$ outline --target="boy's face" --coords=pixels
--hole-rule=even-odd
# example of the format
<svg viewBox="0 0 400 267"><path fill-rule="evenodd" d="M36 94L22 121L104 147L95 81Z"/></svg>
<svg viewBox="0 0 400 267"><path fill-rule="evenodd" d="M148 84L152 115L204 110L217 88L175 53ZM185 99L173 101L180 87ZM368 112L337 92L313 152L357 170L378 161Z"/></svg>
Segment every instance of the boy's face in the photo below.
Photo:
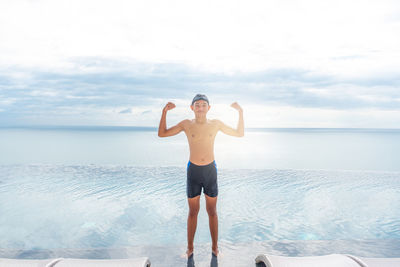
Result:
<svg viewBox="0 0 400 267"><path fill-rule="evenodd" d="M206 101L202 100L197 100L192 106L191 104L191 109L196 113L202 113L206 114L210 108L210 107Z"/></svg>

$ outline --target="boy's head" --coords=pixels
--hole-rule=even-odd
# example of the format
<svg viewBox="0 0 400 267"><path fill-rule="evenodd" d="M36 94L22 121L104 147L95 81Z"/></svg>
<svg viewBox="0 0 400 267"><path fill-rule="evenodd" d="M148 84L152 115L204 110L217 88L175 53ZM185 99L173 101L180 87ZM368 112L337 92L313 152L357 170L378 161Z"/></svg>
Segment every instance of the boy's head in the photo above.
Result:
<svg viewBox="0 0 400 267"><path fill-rule="evenodd" d="M192 101L191 108L195 113L200 112L200 113L202 112L207 113L210 107L209 105L209 101L206 95L202 94L197 94L193 99Z"/></svg>
<svg viewBox="0 0 400 267"><path fill-rule="evenodd" d="M196 101L201 100L203 100L207 102L209 106L209 101L206 95L202 94L198 94L193 98L192 102L192 106Z"/></svg>

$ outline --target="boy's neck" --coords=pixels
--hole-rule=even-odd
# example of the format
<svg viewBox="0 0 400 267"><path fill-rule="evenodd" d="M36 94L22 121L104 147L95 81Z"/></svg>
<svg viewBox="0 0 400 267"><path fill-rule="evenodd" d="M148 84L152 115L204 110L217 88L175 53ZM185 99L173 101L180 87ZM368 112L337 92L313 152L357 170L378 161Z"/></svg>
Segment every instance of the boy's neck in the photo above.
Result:
<svg viewBox="0 0 400 267"><path fill-rule="evenodd" d="M206 116L196 116L195 118L195 122L201 124L206 123L207 121L207 120Z"/></svg>

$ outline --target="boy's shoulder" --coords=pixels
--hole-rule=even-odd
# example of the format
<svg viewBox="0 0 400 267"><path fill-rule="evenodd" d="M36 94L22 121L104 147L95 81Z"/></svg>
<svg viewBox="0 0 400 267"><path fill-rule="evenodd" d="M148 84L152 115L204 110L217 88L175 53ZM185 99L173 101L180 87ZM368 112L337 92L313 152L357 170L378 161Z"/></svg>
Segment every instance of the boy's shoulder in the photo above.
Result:
<svg viewBox="0 0 400 267"><path fill-rule="evenodd" d="M186 127L193 122L191 121L193 120L187 119L185 119L183 120L178 124L185 128Z"/></svg>
<svg viewBox="0 0 400 267"><path fill-rule="evenodd" d="M211 119L209 120L211 124L219 125L221 122L219 119Z"/></svg>

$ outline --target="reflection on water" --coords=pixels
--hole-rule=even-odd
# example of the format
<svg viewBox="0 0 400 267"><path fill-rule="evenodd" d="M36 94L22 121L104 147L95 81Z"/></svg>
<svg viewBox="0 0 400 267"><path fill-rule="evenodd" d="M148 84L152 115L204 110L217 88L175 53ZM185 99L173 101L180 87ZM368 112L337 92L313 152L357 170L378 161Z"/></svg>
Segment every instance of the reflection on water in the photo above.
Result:
<svg viewBox="0 0 400 267"><path fill-rule="evenodd" d="M78 249L93 248L164 246L180 246L186 243L186 222L188 210L185 192L185 168L169 167L141 167L117 165L4 165L0 169L0 247L4 249L47 249L74 248ZM220 193L217 205L219 220L219 239L222 243L234 245L268 241L369 240L400 240L400 211L394 203L400 203L400 174L395 172L299 170L264 170L246 169L236 170L220 168L218 178ZM202 195L195 244L209 244L210 238L207 215Z"/></svg>

